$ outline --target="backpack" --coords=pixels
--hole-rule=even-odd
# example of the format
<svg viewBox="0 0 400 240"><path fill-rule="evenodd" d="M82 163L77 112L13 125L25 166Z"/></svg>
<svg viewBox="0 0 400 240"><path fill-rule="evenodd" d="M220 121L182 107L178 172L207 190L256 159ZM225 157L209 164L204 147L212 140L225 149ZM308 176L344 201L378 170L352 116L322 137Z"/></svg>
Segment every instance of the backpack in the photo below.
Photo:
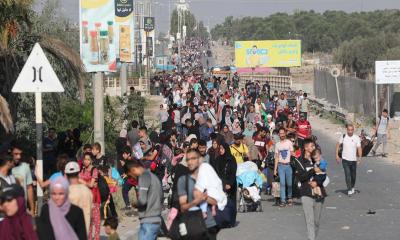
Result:
<svg viewBox="0 0 400 240"><path fill-rule="evenodd" d="M105 179L103 175L98 174L97 187L99 191L100 195L101 202L103 202L107 201L110 194L110 190L106 180ZM92 167L91 172L91 177L93 174L93 170L94 172L95 167Z"/></svg>
<svg viewBox="0 0 400 240"><path fill-rule="evenodd" d="M343 134L343 138L342 143L339 144L338 155L341 159L342 157L343 149L343 145L344 139L346 135L347 134Z"/></svg>

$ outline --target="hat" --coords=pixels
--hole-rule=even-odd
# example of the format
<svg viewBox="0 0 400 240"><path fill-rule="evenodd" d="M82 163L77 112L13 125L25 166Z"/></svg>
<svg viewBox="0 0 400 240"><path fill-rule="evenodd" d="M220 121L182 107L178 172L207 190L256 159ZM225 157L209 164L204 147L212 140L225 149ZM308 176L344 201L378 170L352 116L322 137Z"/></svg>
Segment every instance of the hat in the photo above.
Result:
<svg viewBox="0 0 400 240"><path fill-rule="evenodd" d="M305 114L304 113L300 113L299 116L301 117L305 117Z"/></svg>
<svg viewBox="0 0 400 240"><path fill-rule="evenodd" d="M72 174L80 172L80 168L78 163L74 161L70 161L72 162L68 162L65 167L65 171L63 171L67 174Z"/></svg>
<svg viewBox="0 0 400 240"><path fill-rule="evenodd" d="M5 200L10 200L14 199L18 197L24 197L24 191L22 187L20 185L16 184L12 184L12 185L5 187L4 187L0 193L0 198L2 201Z"/></svg>
<svg viewBox="0 0 400 240"><path fill-rule="evenodd" d="M238 134L234 134L234 140L238 140L243 139L243 135L240 133L236 133Z"/></svg>
<svg viewBox="0 0 400 240"><path fill-rule="evenodd" d="M189 142L193 139L197 139L197 136L195 134L191 134L184 140L187 142Z"/></svg>

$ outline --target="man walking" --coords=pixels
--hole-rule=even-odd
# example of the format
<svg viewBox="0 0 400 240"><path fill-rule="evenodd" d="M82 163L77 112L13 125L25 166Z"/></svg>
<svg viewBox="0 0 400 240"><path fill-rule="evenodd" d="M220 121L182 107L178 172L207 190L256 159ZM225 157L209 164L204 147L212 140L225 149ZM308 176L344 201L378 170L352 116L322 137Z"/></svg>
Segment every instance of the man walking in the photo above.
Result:
<svg viewBox="0 0 400 240"><path fill-rule="evenodd" d="M354 187L356 180L356 176L357 164L360 163L359 157L363 156L362 155L362 151L360 138L356 135L354 135L354 124L347 124L346 127L347 133L340 137L336 146L336 160L339 164L341 160L344 169L345 177L349 197L355 193ZM343 151L339 151L341 147Z"/></svg>
<svg viewBox="0 0 400 240"><path fill-rule="evenodd" d="M138 179L138 196L137 205L139 214L140 226L138 240L156 240L161 224L162 196L162 190L160 181L156 175L145 169L142 163L138 161L128 161L126 164L128 176Z"/></svg>
<svg viewBox="0 0 400 240"><path fill-rule="evenodd" d="M71 203L81 208L83 212L84 216L85 224L86 228L86 232L89 233L89 229L91 216L93 198L91 190L85 185L79 182L79 178L80 168L78 163L74 161L70 161L65 167L65 173L69 183L69 192L68 197Z"/></svg>
<svg viewBox="0 0 400 240"><path fill-rule="evenodd" d="M280 185L280 194L281 202L280 207L284 207L286 204L286 186L288 193L287 192L288 205L291 206L292 204L292 169L290 165L290 160L294 150L293 148L293 144L290 140L286 139L286 130L283 128L279 128L279 136L280 140L275 146L275 155L274 176L277 176L279 173Z"/></svg>
<svg viewBox="0 0 400 240"><path fill-rule="evenodd" d="M376 130L377 144L373 147L372 151L372 155L374 156L376 155L376 151L381 144L383 145L382 152L382 157L387 157L386 147L387 145L387 140L390 139L389 125L389 121L388 110L384 109L378 121L377 120Z"/></svg>
<svg viewBox="0 0 400 240"><path fill-rule="evenodd" d="M199 205L203 202L207 202L206 212L204 221L208 230L208 236L203 236L203 239L215 240L217 236L218 231L216 222L212 213L211 205L217 205L216 200L208 196L207 191L204 191L199 194L198 190L195 191L196 182L198 178L200 165L202 164L200 159L201 157L197 150L189 150L186 154L186 160L188 169L191 173L180 177L177 184L177 190L179 198L180 210L181 212L190 211L194 211L199 210ZM218 180L217 178L212 180Z"/></svg>
<svg viewBox="0 0 400 240"><path fill-rule="evenodd" d="M29 164L22 162L22 156L23 152L22 148L18 145L14 145L11 149L11 153L13 160L12 165L13 163L12 174L15 178L17 183L24 189L25 195L26 197L27 195L28 204L30 213L33 214L34 212L34 199L33 182L32 175L30 169Z"/></svg>

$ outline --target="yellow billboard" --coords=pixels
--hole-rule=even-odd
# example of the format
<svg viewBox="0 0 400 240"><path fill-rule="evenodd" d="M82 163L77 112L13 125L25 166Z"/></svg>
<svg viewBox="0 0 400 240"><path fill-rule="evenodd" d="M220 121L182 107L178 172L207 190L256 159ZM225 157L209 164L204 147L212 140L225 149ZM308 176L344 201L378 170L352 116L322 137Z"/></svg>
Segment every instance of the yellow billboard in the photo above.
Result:
<svg viewBox="0 0 400 240"><path fill-rule="evenodd" d="M292 67L301 66L301 40L265 40L261 41L235 41L235 65L237 68L252 69L258 69L276 67Z"/></svg>

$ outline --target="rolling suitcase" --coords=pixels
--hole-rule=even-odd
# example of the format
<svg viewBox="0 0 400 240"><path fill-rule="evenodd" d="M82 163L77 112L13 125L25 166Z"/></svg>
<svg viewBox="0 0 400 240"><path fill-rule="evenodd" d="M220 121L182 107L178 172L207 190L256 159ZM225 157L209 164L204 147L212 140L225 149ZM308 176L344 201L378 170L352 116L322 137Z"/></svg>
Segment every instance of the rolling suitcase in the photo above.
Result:
<svg viewBox="0 0 400 240"><path fill-rule="evenodd" d="M367 139L363 139L362 142L362 157L366 157L370 152L374 145L374 141L375 137L374 136L371 140Z"/></svg>

